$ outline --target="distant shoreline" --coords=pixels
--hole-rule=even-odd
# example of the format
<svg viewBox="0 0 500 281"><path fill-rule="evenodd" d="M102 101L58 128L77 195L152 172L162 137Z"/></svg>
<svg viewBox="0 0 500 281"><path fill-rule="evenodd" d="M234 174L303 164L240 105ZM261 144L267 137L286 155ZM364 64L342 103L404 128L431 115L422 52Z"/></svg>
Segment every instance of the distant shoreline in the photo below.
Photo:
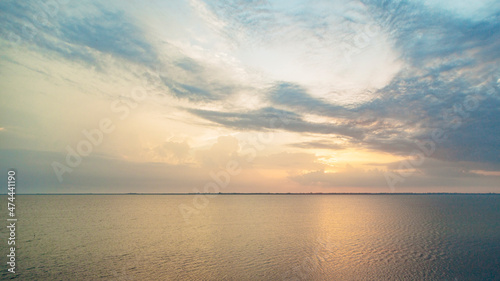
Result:
<svg viewBox="0 0 500 281"><path fill-rule="evenodd" d="M430 192L428 193L23 193L19 193L15 195L500 195L500 193L452 193L438 192L434 193ZM0 196L7 195L6 193L2 193Z"/></svg>

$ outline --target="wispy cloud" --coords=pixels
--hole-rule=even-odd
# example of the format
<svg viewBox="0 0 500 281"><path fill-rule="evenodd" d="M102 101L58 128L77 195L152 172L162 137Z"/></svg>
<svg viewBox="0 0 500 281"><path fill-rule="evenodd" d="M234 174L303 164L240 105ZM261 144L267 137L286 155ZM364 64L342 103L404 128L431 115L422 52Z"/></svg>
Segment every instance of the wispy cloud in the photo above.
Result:
<svg viewBox="0 0 500 281"><path fill-rule="evenodd" d="M148 42L139 27L134 24L133 20L125 15L122 11L109 9L91 2L86 4L86 10L78 6L68 5L58 5L52 6L38 3L6 1L1 4L5 15L2 19L3 35L9 39L13 35L19 38L18 42L33 43L38 47L48 51L54 52L68 60L75 60L90 64L98 65L102 54L108 54L119 58L151 65L156 58L156 51Z"/></svg>
<svg viewBox="0 0 500 281"><path fill-rule="evenodd" d="M288 131L297 132L305 132L325 134L338 134L359 139L363 137L363 131L357 128L353 128L346 124L313 123L303 120L300 116L293 112L276 109L277 108L268 107L257 110L243 113L210 111L206 110L190 109L189 112L206 119L219 124L241 130L283 129ZM280 120L286 120L286 125L279 121Z"/></svg>

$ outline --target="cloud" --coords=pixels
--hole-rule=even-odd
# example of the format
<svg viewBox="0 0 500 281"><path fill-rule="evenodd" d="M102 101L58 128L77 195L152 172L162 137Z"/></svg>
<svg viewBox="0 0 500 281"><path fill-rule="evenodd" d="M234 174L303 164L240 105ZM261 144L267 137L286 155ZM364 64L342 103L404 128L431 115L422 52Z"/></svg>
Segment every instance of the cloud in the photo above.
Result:
<svg viewBox="0 0 500 281"><path fill-rule="evenodd" d="M1 35L8 40L29 45L32 44L47 51L53 52L66 59L85 63L91 65L99 65L102 55L111 55L117 58L148 65L152 65L157 57L155 48L150 44L142 31L123 11L111 10L107 7L87 2L85 9L79 6L66 5L55 3L47 3L32 1L3 1L0 7L5 13L0 22L4 28Z"/></svg>
<svg viewBox="0 0 500 281"><path fill-rule="evenodd" d="M457 162L451 163L439 160L431 159L425 159L423 163L419 165L407 164L412 162L407 159L405 160L386 164L387 171L406 173L416 173L430 177L434 178L438 177L443 178L452 178L467 177L476 176L475 174L468 172L474 167L478 164L470 162L468 163L461 162Z"/></svg>
<svg viewBox="0 0 500 281"><path fill-rule="evenodd" d="M252 130L273 129L271 130L281 129L292 132L330 134L336 134L354 138L363 138L363 132L357 128L353 128L346 124L314 123L308 122L302 119L298 114L288 111L276 109L271 107L261 109L242 113L236 112L222 112L205 110L191 109L186 109L192 114L222 125L240 130Z"/></svg>
<svg viewBox="0 0 500 281"><path fill-rule="evenodd" d="M331 104L311 96L304 88L299 85L287 82L277 82L269 91L268 96L271 102L278 106L286 106L299 112L306 112L324 116L337 117L348 117L354 115L344 107Z"/></svg>
<svg viewBox="0 0 500 281"><path fill-rule="evenodd" d="M323 149L334 150L341 149L345 148L345 146L337 143L332 142L328 140L317 140L315 141L311 141L301 142L289 144L289 146L300 148L309 149Z"/></svg>
<svg viewBox="0 0 500 281"><path fill-rule="evenodd" d="M157 146L152 149L152 153L156 156L156 159L162 162L177 164L177 163L181 163L186 160L189 155L190 151L190 147L187 141L180 142L170 141L165 141L165 142Z"/></svg>
<svg viewBox="0 0 500 281"><path fill-rule="evenodd" d="M199 72L203 71L203 66L191 58L187 57L185 57L175 61L175 65L187 71L195 73L199 73Z"/></svg>
<svg viewBox="0 0 500 281"><path fill-rule="evenodd" d="M187 165L177 165L155 162L132 162L112 157L100 155L90 155L82 159L82 163L70 172L63 174L63 183L59 182L51 165L55 161L65 165L66 153L34 151L30 150L14 150L0 149L0 159L9 159L8 163L4 161L0 162L0 167L4 172L11 168L17 169L19 188L18 193L80 193L91 192L95 193L118 192L191 192L193 187L201 187L211 180L209 176L209 171L205 169Z"/></svg>
<svg viewBox="0 0 500 281"><path fill-rule="evenodd" d="M452 191L459 192L483 192L487 190L499 192L497 183L500 179L499 175L486 175L478 173L473 168L483 166L479 163L453 163L437 160L428 159L421 165L407 169L405 165L401 166L402 162L396 162L387 164L386 169L366 169L358 168L348 165L334 172L326 172L323 170L319 170L298 175L291 176L290 179L304 186L319 186L325 188L325 192L334 192L336 189L349 187L353 188L360 187L364 187L374 192L392 192L386 179L386 171L397 176L401 176L402 181L398 181L395 187L395 192L422 192L435 191L448 192Z"/></svg>
<svg viewBox="0 0 500 281"><path fill-rule="evenodd" d="M500 92L496 83L500 74L498 66L500 45L498 12L487 18L464 18L452 13L436 10L415 2L396 3L375 1L363 1L377 20L383 23L384 28L391 30L392 38L405 63L405 68L385 87L376 92L377 99L363 104L352 111L387 121L391 126L374 128L373 131L365 131L364 145L376 149L406 155L416 148L414 141L431 138L432 132L437 129L445 131L446 139L431 157L449 161L475 161L498 162L500 153L499 148L500 140L494 132L499 130L494 120L500 120L499 110Z"/></svg>
<svg viewBox="0 0 500 281"><path fill-rule="evenodd" d="M217 142L211 146L211 148L207 150L202 150L197 152L197 156L203 167L214 168L224 168L229 161L238 159L239 141L235 137L229 136L221 136L217 138Z"/></svg>
<svg viewBox="0 0 500 281"><path fill-rule="evenodd" d="M147 39L142 32L123 12L117 11L108 11L104 10L100 13L82 18L67 18L63 19L59 22L60 26L59 31L61 34L60 38L65 41L80 46L88 47L105 54L110 54L131 61L137 62L148 65L152 65L156 58L156 54L154 48L149 44Z"/></svg>
<svg viewBox="0 0 500 281"><path fill-rule="evenodd" d="M254 168L276 169L285 170L289 172L293 171L302 170L314 170L321 169L325 168L325 164L319 163L317 159L316 155L309 153L285 152L274 154L259 157L255 159L254 164Z"/></svg>
<svg viewBox="0 0 500 281"><path fill-rule="evenodd" d="M347 165L346 167L336 172L327 172L320 170L290 177L292 180L305 186L319 186L327 188L365 187L376 190L380 190L380 188L389 190L382 172L377 170L366 170L357 168ZM334 193L334 190L330 191Z"/></svg>
<svg viewBox="0 0 500 281"><path fill-rule="evenodd" d="M209 101L214 99L213 94L206 90L193 85L191 85L175 82L168 78L162 77L162 81L164 82L165 86L167 86L176 97L181 98L185 98L191 101Z"/></svg>
<svg viewBox="0 0 500 281"><path fill-rule="evenodd" d="M439 149L436 154L437 158L453 161L468 161L481 162L500 163L500 125L498 121L500 118L500 100L488 98L480 101L477 110L468 113L464 118L456 117L456 121L461 122L459 127L455 130L451 129L445 141L441 144Z"/></svg>

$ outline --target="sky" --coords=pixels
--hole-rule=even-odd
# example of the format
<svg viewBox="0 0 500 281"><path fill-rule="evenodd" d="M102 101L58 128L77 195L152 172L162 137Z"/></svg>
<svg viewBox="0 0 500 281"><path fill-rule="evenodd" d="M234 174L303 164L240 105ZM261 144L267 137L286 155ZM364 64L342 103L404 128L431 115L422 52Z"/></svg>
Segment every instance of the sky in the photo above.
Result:
<svg viewBox="0 0 500 281"><path fill-rule="evenodd" d="M162 1L8 1L0 1L0 167L4 174L11 168L17 170L18 193L222 192L500 192L500 2L492 0L474 1L350 1L229 1L176 0Z"/></svg>

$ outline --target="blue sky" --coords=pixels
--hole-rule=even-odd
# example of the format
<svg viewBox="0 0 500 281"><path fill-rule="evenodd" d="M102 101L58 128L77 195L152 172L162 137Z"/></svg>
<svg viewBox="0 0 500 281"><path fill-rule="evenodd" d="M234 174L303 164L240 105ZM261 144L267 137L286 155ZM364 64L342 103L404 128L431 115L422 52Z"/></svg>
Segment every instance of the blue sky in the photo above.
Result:
<svg viewBox="0 0 500 281"><path fill-rule="evenodd" d="M58 1L1 1L0 6L0 86L2 99L0 105L0 164L3 170L17 168L24 192L196 192L214 180L214 175L227 174L229 179L222 192L500 192L500 4L496 1L289 1L150 1L146 4L138 2ZM233 164L240 168L233 176L227 168Z"/></svg>

